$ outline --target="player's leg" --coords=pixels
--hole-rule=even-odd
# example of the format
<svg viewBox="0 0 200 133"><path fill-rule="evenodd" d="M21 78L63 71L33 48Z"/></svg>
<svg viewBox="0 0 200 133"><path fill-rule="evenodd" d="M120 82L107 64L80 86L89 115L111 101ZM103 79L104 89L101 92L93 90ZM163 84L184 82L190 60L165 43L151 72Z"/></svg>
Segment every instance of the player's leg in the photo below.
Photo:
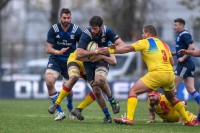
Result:
<svg viewBox="0 0 200 133"><path fill-rule="evenodd" d="M184 122L186 126L193 126L193 123L190 122L189 117L186 112L183 102L182 102L178 99L176 98L175 93L172 89L172 91L168 90L170 91L164 91L164 93L167 99L172 105L174 109L178 112L183 119Z"/></svg>
<svg viewBox="0 0 200 133"><path fill-rule="evenodd" d="M92 91L90 92L89 92L85 98L83 100L76 108L71 111L73 115L77 117L77 119L82 120L84 120L84 116L82 114L83 109L87 107L89 105L96 100L94 95Z"/></svg>
<svg viewBox="0 0 200 133"><path fill-rule="evenodd" d="M69 76L69 80L66 81L65 79L66 82L62 82L64 83L61 91L56 101L55 100L55 104L49 107L48 111L50 111L48 112L52 114L54 113L56 108L59 107L60 104L65 97L69 95L69 97L67 97L68 102L67 107L69 111L71 111L73 107L72 104L72 100L70 96L72 96L72 92L71 94L72 88L78 80L80 75L80 72L78 67L74 64L70 65L70 63L68 69Z"/></svg>
<svg viewBox="0 0 200 133"><path fill-rule="evenodd" d="M55 88L54 85L56 81L57 77L58 79L59 73L56 71L51 69L47 69L46 72L45 76L46 84L48 89L48 93L51 100L53 104L54 104L56 100L58 97L58 93ZM55 119L53 120L61 120L65 118L65 116L60 106L59 106L55 109L57 109L57 114Z"/></svg>
<svg viewBox="0 0 200 133"><path fill-rule="evenodd" d="M108 74L108 68L104 66L99 66L95 71L95 75L98 75L102 77L102 79L98 82L102 82L99 84L101 84L101 88L103 92L107 95L108 99L108 100L110 103L114 114L119 113L120 109L119 102L116 100L115 99L112 95L110 89L110 88L106 80L106 78Z"/></svg>
<svg viewBox="0 0 200 133"><path fill-rule="evenodd" d="M192 77L188 77L184 79L185 85L187 90L193 97L197 103L199 106L200 104L200 96L198 92L198 91L195 90L194 83L194 78Z"/></svg>
<svg viewBox="0 0 200 133"><path fill-rule="evenodd" d="M127 116L124 118L116 118L114 119L115 123L121 124L132 125L135 123L133 122L135 110L137 106L138 101L137 96L140 94L151 91L147 85L145 84L144 83L140 78L131 88L129 91L128 95L127 106Z"/></svg>
<svg viewBox="0 0 200 133"><path fill-rule="evenodd" d="M179 85L183 80L183 78L177 75L175 75L174 86L174 90L175 94L176 94L178 90L177 90Z"/></svg>

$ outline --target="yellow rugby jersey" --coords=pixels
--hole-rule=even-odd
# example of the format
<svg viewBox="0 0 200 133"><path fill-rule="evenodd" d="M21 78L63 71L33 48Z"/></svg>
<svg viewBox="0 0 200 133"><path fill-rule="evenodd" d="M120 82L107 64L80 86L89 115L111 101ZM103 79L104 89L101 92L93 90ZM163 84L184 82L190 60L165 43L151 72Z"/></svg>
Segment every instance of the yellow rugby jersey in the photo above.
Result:
<svg viewBox="0 0 200 133"><path fill-rule="evenodd" d="M174 122L178 122L178 121L180 117L179 113L175 110L172 108L170 103L166 98L164 95L160 94L160 101L158 105L150 106L150 102L148 99L148 105L150 109L153 109L158 116L164 120L162 121Z"/></svg>
<svg viewBox="0 0 200 133"><path fill-rule="evenodd" d="M170 103L166 98L164 95L160 94L160 101L158 105L154 105L153 108L150 104L150 102L148 99L148 105L149 109L153 109L158 116L166 122L178 122L180 117L180 115L177 111L173 109ZM193 120L197 117L194 114L188 111L185 112L188 114L190 122L191 121Z"/></svg>
<svg viewBox="0 0 200 133"><path fill-rule="evenodd" d="M135 48L135 51L141 51L142 57L146 64L149 72L152 71L156 71L154 70L161 71L173 71L172 65L170 63L169 58L172 57L171 52L167 44L166 44L162 41L157 38L153 37L145 39L143 39L136 42L131 45Z"/></svg>

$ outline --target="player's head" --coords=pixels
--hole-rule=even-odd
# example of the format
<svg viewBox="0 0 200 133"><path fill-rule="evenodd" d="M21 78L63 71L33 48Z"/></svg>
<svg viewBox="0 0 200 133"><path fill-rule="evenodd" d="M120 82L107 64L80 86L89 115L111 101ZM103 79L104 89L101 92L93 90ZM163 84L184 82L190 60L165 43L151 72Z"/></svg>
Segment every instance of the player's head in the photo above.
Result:
<svg viewBox="0 0 200 133"><path fill-rule="evenodd" d="M160 98L159 97L159 93L156 91L151 91L153 92L148 92L148 98L150 102L150 105L157 105L159 102Z"/></svg>
<svg viewBox="0 0 200 133"><path fill-rule="evenodd" d="M70 10L66 8L62 8L60 12L60 21L63 27L68 27L71 22L71 18L72 20L71 15L71 11Z"/></svg>
<svg viewBox="0 0 200 133"><path fill-rule="evenodd" d="M143 34L142 35L143 39L145 39L151 37L156 37L157 36L157 32L154 26L152 25L148 25L144 27L143 30Z"/></svg>
<svg viewBox="0 0 200 133"><path fill-rule="evenodd" d="M175 32L179 33L180 32L184 30L185 24L185 20L181 18L178 18L174 20L174 28Z"/></svg>
<svg viewBox="0 0 200 133"><path fill-rule="evenodd" d="M90 19L89 24L91 27L92 38L94 39L98 38L102 31L103 23L103 19L99 16L94 16Z"/></svg>

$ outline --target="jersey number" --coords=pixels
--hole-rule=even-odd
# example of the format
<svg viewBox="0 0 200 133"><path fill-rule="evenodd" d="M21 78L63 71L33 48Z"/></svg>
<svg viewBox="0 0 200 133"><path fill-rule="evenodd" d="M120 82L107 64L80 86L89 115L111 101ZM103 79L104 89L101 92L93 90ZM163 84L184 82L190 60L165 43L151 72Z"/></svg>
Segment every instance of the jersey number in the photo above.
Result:
<svg viewBox="0 0 200 133"><path fill-rule="evenodd" d="M163 61L166 62L167 60L167 56L165 51L163 50L161 50L161 51L163 55Z"/></svg>

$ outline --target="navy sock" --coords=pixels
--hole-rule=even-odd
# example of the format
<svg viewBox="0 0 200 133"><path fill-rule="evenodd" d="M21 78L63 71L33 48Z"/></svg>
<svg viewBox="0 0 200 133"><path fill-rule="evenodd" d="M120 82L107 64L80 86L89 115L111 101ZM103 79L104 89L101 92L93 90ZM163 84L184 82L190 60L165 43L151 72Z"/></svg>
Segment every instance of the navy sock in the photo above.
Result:
<svg viewBox="0 0 200 133"><path fill-rule="evenodd" d="M68 96L66 97L67 101L67 107L70 112L73 108L73 103L72 105L73 97L72 96Z"/></svg>
<svg viewBox="0 0 200 133"><path fill-rule="evenodd" d="M200 104L200 96L198 92L196 91L195 90L192 94L192 95L197 103L198 103L199 106Z"/></svg>
<svg viewBox="0 0 200 133"><path fill-rule="evenodd" d="M112 97L108 99L108 100L111 104L114 99L115 101L114 97Z"/></svg>
<svg viewBox="0 0 200 133"><path fill-rule="evenodd" d="M55 92L54 94L50 96L51 99L53 104L54 104L58 97L58 92ZM63 112L60 105L57 107L57 111L59 112Z"/></svg>
<svg viewBox="0 0 200 133"><path fill-rule="evenodd" d="M104 114L106 117L110 117L110 114L107 107L102 110Z"/></svg>

